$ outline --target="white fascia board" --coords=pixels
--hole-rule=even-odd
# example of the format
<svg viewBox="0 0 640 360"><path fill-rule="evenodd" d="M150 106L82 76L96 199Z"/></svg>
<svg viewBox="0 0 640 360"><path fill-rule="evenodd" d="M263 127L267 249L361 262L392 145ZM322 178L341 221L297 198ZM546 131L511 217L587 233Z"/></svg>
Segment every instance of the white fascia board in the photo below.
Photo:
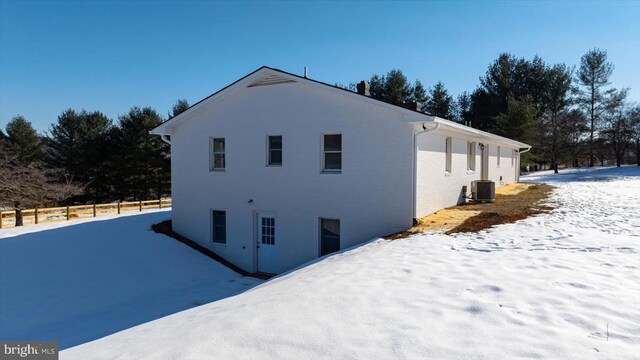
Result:
<svg viewBox="0 0 640 360"><path fill-rule="evenodd" d="M183 112L172 118L150 131L151 134L158 135L170 135L175 127L202 112L221 101L225 98L247 87L248 85L262 77L270 75L277 75L289 78L288 74L283 74L265 67L262 67L249 74L224 88L221 89L205 98Z"/></svg>
<svg viewBox="0 0 640 360"><path fill-rule="evenodd" d="M527 149L532 147L530 145L511 139L473 128L452 121L437 117L429 116L433 122L441 124L442 128L439 128L443 131L448 131L461 134L481 140L484 140L499 144L503 144L507 146L514 147L521 149Z"/></svg>

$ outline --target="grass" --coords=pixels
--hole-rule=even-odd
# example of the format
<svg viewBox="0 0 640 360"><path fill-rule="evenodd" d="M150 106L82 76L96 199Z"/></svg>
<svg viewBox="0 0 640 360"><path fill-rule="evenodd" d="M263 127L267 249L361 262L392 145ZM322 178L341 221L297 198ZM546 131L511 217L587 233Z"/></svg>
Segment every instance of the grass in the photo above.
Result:
<svg viewBox="0 0 640 360"><path fill-rule="evenodd" d="M387 236L384 239L393 240L407 237L414 234L429 231L442 231L446 234L469 232L476 232L499 224L512 223L525 218L552 210L550 206L542 205L543 200L547 199L553 189L549 184L511 184L497 190L496 201L482 203L470 202L442 210L418 220L416 225L405 231Z"/></svg>

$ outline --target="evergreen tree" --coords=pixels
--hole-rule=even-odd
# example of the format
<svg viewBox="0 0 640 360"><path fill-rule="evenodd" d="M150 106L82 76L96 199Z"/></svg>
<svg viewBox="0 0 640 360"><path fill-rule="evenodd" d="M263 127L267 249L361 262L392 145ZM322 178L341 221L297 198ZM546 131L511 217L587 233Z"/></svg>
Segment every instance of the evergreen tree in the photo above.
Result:
<svg viewBox="0 0 640 360"><path fill-rule="evenodd" d="M563 64L557 64L547 70L545 82L546 83L544 97L541 101L544 105L545 110L541 119L541 123L542 131L538 133L541 135L538 142L541 146L540 151L545 153L555 173L558 173L558 166L562 155L562 151L567 149L571 137L571 133L576 130L574 124L566 115L571 103L569 95L571 90L572 72L570 68Z"/></svg>
<svg viewBox="0 0 640 360"><path fill-rule="evenodd" d="M605 110L608 98L611 94L611 90L606 91L602 88L610 84L609 79L612 73L614 65L607 61L607 55L606 51L594 48L582 56L580 66L577 73L576 81L582 88L578 94L578 100L583 106L589 122L589 166L595 166L594 140L597 136L597 129L601 122L603 113Z"/></svg>
<svg viewBox="0 0 640 360"><path fill-rule="evenodd" d="M426 105L426 112L431 115L440 117L446 119L452 119L454 111L454 104L452 96L448 92L442 82L437 82L434 86L430 91L429 95L429 99Z"/></svg>
<svg viewBox="0 0 640 360"><path fill-rule="evenodd" d="M189 105L186 99L180 99L176 101L176 102L173 106L171 111L169 114L170 118L174 117L183 112L189 108Z"/></svg>
<svg viewBox="0 0 640 360"><path fill-rule="evenodd" d="M151 198L158 198L169 192L170 172L169 146L157 136L152 135L148 133L164 121L157 112L149 107L134 107L126 114L119 117L119 126L114 133L115 141L118 151L116 156L117 172L121 183L118 187L121 199L145 200Z"/></svg>
<svg viewBox="0 0 640 360"><path fill-rule="evenodd" d="M385 101L385 80L384 76L372 75L370 81L370 97L380 100Z"/></svg>
<svg viewBox="0 0 640 360"><path fill-rule="evenodd" d="M423 110L426 103L428 100L428 96L427 91L423 85L419 80L416 80L412 88L413 94L412 94L414 99L423 106Z"/></svg>
<svg viewBox="0 0 640 360"><path fill-rule="evenodd" d="M409 99L412 92L411 87L406 77L401 70L395 69L389 71L384 78L384 95L382 100L392 104L401 105L404 101Z"/></svg>
<svg viewBox="0 0 640 360"><path fill-rule="evenodd" d="M85 185L86 194L85 198L79 199L84 201L91 200L95 202L102 200L111 200L112 185L110 182L111 172L109 168L113 147L110 143L110 133L112 126L111 120L98 111L88 112L84 110L77 112L72 109L67 109L59 116L57 123L51 127L49 139L49 164L61 168L75 181Z"/></svg>
<svg viewBox="0 0 640 360"><path fill-rule="evenodd" d="M9 148L15 155L17 161L22 164L28 164L42 160L44 156L44 151L41 139L37 132L30 123L22 116L18 115L11 120L6 126L7 138L7 143Z"/></svg>
<svg viewBox="0 0 640 360"><path fill-rule="evenodd" d="M530 142L531 136L534 129L537 109L535 107L531 98L529 96L519 100L511 96L508 98L507 111L496 118L500 136L501 135L513 139L521 139L519 141Z"/></svg>
<svg viewBox="0 0 640 360"><path fill-rule="evenodd" d="M458 95L457 100L455 104L455 113L454 120L462 124L466 124L466 123L471 121L471 113L470 115L472 101L469 93L465 91L462 94Z"/></svg>

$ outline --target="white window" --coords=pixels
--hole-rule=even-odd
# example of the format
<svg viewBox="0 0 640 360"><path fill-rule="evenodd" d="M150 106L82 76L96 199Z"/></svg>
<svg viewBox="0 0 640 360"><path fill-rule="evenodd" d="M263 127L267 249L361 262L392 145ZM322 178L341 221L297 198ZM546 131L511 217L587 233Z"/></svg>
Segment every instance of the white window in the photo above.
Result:
<svg viewBox="0 0 640 360"><path fill-rule="evenodd" d="M219 171L225 169L225 138L210 138L210 170L212 171L216 170Z"/></svg>
<svg viewBox="0 0 640 360"><path fill-rule="evenodd" d="M282 166L282 150L283 152L282 136L268 136L268 143L267 164L270 166Z"/></svg>
<svg viewBox="0 0 640 360"><path fill-rule="evenodd" d="M500 166L501 158L501 147L499 146L497 146L497 164L498 168Z"/></svg>
<svg viewBox="0 0 640 360"><path fill-rule="evenodd" d="M468 142L467 145L467 170L470 171L475 171L476 155L476 143L474 142Z"/></svg>
<svg viewBox="0 0 640 360"><path fill-rule="evenodd" d="M322 171L327 172L340 173L342 168L342 139L341 134L324 134L322 140Z"/></svg>
<svg viewBox="0 0 640 360"><path fill-rule="evenodd" d="M320 257L340 250L340 219L332 219L320 218Z"/></svg>
<svg viewBox="0 0 640 360"><path fill-rule="evenodd" d="M445 141L445 149L446 157L445 170L447 173L451 173L452 169L452 139L451 137L447 137Z"/></svg>
<svg viewBox="0 0 640 360"><path fill-rule="evenodd" d="M212 210L211 213L212 235L212 242L219 244L226 244L226 212L224 211Z"/></svg>

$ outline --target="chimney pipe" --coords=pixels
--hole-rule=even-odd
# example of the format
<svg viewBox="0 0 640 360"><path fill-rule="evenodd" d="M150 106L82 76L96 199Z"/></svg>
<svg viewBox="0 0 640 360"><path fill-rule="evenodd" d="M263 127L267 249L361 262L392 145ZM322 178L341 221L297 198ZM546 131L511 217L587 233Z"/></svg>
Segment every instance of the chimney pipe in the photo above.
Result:
<svg viewBox="0 0 640 360"><path fill-rule="evenodd" d="M370 86L368 82L364 80L361 80L357 85L357 93L366 96L370 96Z"/></svg>
<svg viewBox="0 0 640 360"><path fill-rule="evenodd" d="M304 66L304 78L308 78L308 67L306 66Z"/></svg>

